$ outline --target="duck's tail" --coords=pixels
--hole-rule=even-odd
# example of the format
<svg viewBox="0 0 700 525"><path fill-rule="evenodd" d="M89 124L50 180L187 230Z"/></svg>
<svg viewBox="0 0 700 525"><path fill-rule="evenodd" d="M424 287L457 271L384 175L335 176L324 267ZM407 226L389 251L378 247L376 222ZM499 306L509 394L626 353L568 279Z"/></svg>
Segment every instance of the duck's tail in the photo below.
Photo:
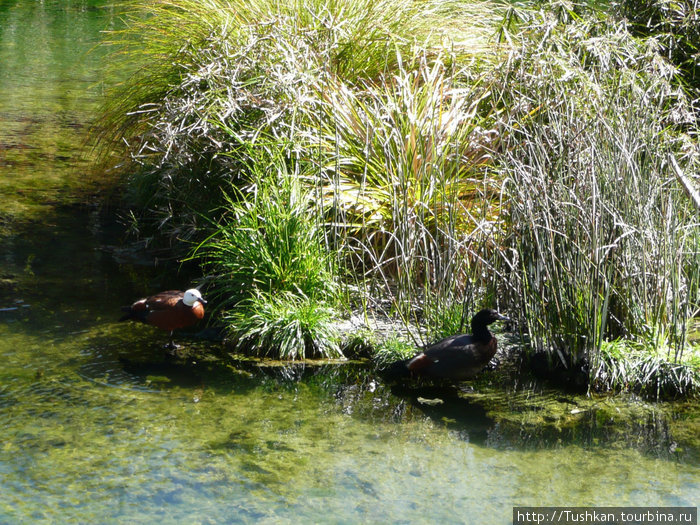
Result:
<svg viewBox="0 0 700 525"><path fill-rule="evenodd" d="M131 320L141 322L145 322L146 310L135 310L130 306L122 306L121 309L126 314L119 318L118 322L123 322Z"/></svg>

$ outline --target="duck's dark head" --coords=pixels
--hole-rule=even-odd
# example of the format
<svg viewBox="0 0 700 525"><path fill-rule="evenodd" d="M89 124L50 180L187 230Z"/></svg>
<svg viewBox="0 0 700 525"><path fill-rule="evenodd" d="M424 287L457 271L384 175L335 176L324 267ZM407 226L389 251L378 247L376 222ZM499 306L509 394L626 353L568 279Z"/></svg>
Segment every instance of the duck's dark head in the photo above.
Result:
<svg viewBox="0 0 700 525"><path fill-rule="evenodd" d="M489 325L497 321L511 321L508 317L502 315L495 310L491 309L482 309L473 317L471 322L472 332L475 333L484 330Z"/></svg>

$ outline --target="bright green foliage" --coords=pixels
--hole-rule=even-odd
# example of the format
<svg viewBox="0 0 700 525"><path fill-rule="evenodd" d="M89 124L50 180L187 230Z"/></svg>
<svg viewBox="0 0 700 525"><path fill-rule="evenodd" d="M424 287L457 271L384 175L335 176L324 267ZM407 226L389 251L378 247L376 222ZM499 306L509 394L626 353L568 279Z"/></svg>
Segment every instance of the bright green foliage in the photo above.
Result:
<svg viewBox="0 0 700 525"><path fill-rule="evenodd" d="M700 368L695 361L700 354L700 349L690 347L694 354L680 362L670 361L668 356L671 352L664 352L663 348L656 350L650 349L650 345L646 345L623 340L603 343L597 363L596 369L592 371L592 388L600 390L630 391L644 394L649 397L660 398L677 397L697 393L700 389Z"/></svg>
<svg viewBox="0 0 700 525"><path fill-rule="evenodd" d="M246 192L236 191L238 200L228 199L227 209L212 235L197 248L194 256L201 257L216 283L212 293L238 347L262 355L272 355L285 359L341 356L336 331L332 324L335 313L333 307L339 301L334 260L324 245L323 231L315 216L311 195L299 179L282 171L279 175L259 177L255 186Z"/></svg>
<svg viewBox="0 0 700 525"><path fill-rule="evenodd" d="M317 357L330 358L343 357L339 345L340 338L334 321L337 314L332 308L321 302L301 295L288 292L278 293L261 293L243 302L240 306L224 317L231 322L232 332L237 348L259 355L291 360Z"/></svg>
<svg viewBox="0 0 700 525"><path fill-rule="evenodd" d="M384 313L423 327L429 336L467 330L469 313L490 305L517 317L530 346L570 363L586 359L601 384L607 384L604 346L615 340L664 349L666 362L680 363L687 349L687 323L700 307L700 222L668 164L672 155L689 175L700 172L697 117L677 69L658 52L686 53L679 63L686 82L695 78L687 60L695 35L676 32L676 44L640 37L640 25L614 19L622 3L609 12L560 1L539 9L509 8L490 52L476 54L457 36L467 34L483 44L484 27L493 26L493 3L347 0L161 1L138 4L129 30L119 34L142 69L126 86L107 125L112 135L128 139L133 160L141 165L132 185L161 232L173 239L202 238L201 216L213 225L214 234L197 249L215 283L220 303L242 345L264 354L268 347L292 357L324 352L312 332L327 329L326 305L337 306L340 293L372 314ZM692 28L695 19L684 17L681 25ZM478 11L478 28L468 25Z"/></svg>
<svg viewBox="0 0 700 525"><path fill-rule="evenodd" d="M209 274L216 277L216 296L219 307L225 309L236 307L246 298L289 292L313 300L336 303L338 291L333 258L324 245L322 225L317 222L312 201L312 196L299 179L284 173L278 176L260 177L256 185L247 192L235 191L238 200L228 199L228 206L213 234L197 248L195 255L203 259Z"/></svg>
<svg viewBox="0 0 700 525"><path fill-rule="evenodd" d="M414 356L417 352L415 345L395 336L386 338L377 345L375 356L375 361L380 368L400 360L408 359Z"/></svg>

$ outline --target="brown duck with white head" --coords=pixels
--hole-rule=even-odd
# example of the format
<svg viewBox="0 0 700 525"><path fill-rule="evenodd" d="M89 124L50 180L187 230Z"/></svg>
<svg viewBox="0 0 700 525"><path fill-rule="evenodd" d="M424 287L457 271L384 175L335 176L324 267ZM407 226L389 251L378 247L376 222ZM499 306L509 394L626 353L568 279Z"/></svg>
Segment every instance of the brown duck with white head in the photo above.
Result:
<svg viewBox="0 0 700 525"><path fill-rule="evenodd" d="M125 321L130 320L142 322L170 332L170 340L168 346L171 350L177 348L173 341L173 330L189 327L201 320L204 316L204 306L206 302L198 289L189 289L184 292L177 290L166 291L138 300L130 306L121 307L126 314L118 320Z"/></svg>
<svg viewBox="0 0 700 525"><path fill-rule="evenodd" d="M509 322L508 318L491 309L483 309L474 316L471 321L472 334L453 335L429 346L422 352L410 359L393 363L387 370L388 375L393 378L413 376L460 381L472 378L480 372L489 362L497 352L497 340L488 329L488 325L500 320Z"/></svg>

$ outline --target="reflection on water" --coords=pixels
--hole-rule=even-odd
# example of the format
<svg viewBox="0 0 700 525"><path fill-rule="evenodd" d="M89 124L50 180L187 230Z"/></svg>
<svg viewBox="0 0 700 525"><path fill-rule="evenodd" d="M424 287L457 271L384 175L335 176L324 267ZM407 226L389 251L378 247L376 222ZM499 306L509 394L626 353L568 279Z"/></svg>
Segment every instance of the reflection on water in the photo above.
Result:
<svg viewBox="0 0 700 525"><path fill-rule="evenodd" d="M100 61L80 55L100 38L99 30L114 19L108 1L0 1L0 242L0 419L3 429L0 445L0 523L68 522L267 523L307 522L508 523L513 505L695 505L700 498L699 429L697 411L627 400L591 399L523 388L516 391L483 381L470 388L402 387L386 385L362 364L266 366L227 355L219 344L182 335L183 353L169 358L164 351L165 335L143 325L116 323L120 306L147 292L190 284L185 273L159 267L120 246L121 229L99 210L57 204L77 200L71 182L86 163L65 153L84 141L81 123L89 120L99 93L85 88L99 80ZM34 49L30 41L30 27L43 37Z"/></svg>
<svg viewBox="0 0 700 525"><path fill-rule="evenodd" d="M87 131L100 101L102 81L106 80L106 49L95 47L105 36L99 31L118 27L119 11L113 2L102 0L1 0L0 9L0 175L0 229L3 219L20 215L40 218L45 208L57 202L75 201L86 188L89 178L91 155L86 145L92 141Z"/></svg>

